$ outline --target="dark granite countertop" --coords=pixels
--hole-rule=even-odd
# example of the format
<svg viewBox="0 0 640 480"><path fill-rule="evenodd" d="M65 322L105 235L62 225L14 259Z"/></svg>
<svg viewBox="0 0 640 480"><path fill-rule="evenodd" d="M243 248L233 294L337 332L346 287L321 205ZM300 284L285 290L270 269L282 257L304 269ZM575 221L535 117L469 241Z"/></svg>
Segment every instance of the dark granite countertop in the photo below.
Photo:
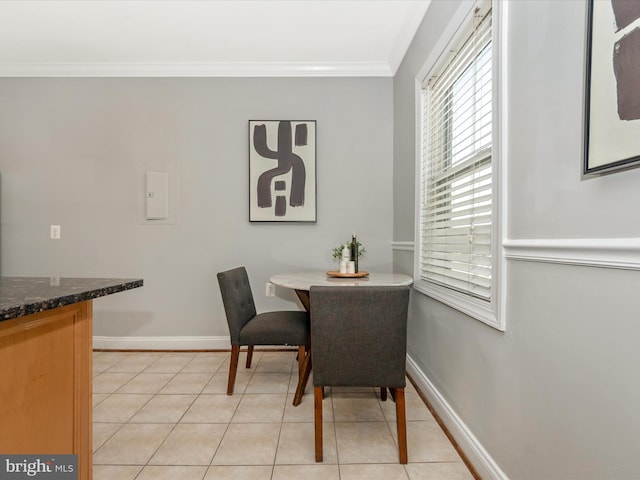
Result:
<svg viewBox="0 0 640 480"><path fill-rule="evenodd" d="M0 277L0 321L7 320L96 298L143 286L143 280L139 279L86 278L52 277Z"/></svg>

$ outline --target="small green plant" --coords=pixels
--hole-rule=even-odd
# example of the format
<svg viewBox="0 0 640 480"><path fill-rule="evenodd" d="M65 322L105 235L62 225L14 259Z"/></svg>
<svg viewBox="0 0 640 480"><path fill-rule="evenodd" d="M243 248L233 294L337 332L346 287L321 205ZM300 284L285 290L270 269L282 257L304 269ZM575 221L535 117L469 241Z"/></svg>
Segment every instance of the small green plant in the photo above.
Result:
<svg viewBox="0 0 640 480"><path fill-rule="evenodd" d="M350 247L351 242L346 242L333 249L332 255L335 260L340 261L342 257L342 250L345 244L349 246ZM356 241L358 252L358 258L365 256L366 251L365 247L358 241Z"/></svg>

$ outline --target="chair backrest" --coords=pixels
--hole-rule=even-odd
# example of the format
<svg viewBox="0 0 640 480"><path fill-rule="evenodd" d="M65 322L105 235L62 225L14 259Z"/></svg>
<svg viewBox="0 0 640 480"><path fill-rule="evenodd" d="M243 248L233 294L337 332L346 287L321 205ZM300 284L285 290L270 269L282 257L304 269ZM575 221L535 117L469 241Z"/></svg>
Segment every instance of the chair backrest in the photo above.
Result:
<svg viewBox="0 0 640 480"><path fill-rule="evenodd" d="M234 269L218 273L217 276L230 332L231 344L237 344L240 331L244 325L256 315L256 309L247 273L245 267L239 267Z"/></svg>
<svg viewBox="0 0 640 480"><path fill-rule="evenodd" d="M405 386L407 330L407 319L410 287L406 286L385 287L381 286L353 286L349 287L327 286L312 286L310 290L310 307L313 377L314 386L360 386L400 388Z"/></svg>

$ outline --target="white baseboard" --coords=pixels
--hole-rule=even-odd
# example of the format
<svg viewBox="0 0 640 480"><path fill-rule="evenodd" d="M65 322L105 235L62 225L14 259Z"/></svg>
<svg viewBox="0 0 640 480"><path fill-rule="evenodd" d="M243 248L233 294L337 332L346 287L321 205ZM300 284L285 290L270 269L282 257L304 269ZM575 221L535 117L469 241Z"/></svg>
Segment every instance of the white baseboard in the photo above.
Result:
<svg viewBox="0 0 640 480"><path fill-rule="evenodd" d="M407 355L407 371L418 387L426 397L438 415L478 473L482 479L510 480L488 453L471 431L455 412L451 406L428 378L418 367L411 357Z"/></svg>
<svg viewBox="0 0 640 480"><path fill-rule="evenodd" d="M188 337L117 337L93 336L93 349L118 350L226 350L230 349L230 341L229 336L224 336L208 337L204 336Z"/></svg>

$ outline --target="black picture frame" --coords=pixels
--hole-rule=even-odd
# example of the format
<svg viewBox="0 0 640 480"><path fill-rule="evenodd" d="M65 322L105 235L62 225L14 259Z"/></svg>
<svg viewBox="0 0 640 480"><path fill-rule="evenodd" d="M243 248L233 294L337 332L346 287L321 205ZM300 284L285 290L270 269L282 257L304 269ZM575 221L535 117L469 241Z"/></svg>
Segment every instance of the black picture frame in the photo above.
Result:
<svg viewBox="0 0 640 480"><path fill-rule="evenodd" d="M316 127L316 120L249 120L249 222L317 222Z"/></svg>

